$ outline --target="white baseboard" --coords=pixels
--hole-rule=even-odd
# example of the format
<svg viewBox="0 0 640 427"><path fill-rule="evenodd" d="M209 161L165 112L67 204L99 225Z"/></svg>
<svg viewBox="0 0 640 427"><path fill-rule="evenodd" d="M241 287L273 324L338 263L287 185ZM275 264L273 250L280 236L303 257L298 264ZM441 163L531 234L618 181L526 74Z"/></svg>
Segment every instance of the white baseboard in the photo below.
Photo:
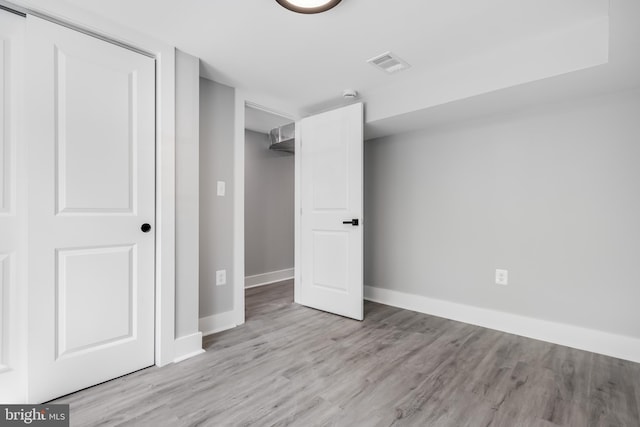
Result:
<svg viewBox="0 0 640 427"><path fill-rule="evenodd" d="M198 332L193 334L175 339L174 344L174 363L176 363L198 355L204 353L205 351L202 347L202 332Z"/></svg>
<svg viewBox="0 0 640 427"><path fill-rule="evenodd" d="M365 286L364 293L367 300L471 324L539 340L636 362L640 362L640 339L559 323L548 321L482 308L375 287Z"/></svg>
<svg viewBox="0 0 640 427"><path fill-rule="evenodd" d="M237 325L235 321L235 313L233 310L198 319L199 321L199 328L204 336L212 334L233 328Z"/></svg>
<svg viewBox="0 0 640 427"><path fill-rule="evenodd" d="M261 286L273 283L294 278L294 268L289 268L291 269L287 269L276 271L250 276L245 276L245 288L250 288L254 287Z"/></svg>

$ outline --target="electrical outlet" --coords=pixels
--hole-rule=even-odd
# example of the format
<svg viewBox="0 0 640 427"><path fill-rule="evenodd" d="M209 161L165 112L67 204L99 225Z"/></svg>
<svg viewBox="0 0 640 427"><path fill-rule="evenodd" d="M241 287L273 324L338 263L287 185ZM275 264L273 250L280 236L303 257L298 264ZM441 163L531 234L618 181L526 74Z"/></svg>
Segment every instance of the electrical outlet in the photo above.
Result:
<svg viewBox="0 0 640 427"><path fill-rule="evenodd" d="M217 271L216 272L216 285L218 286L225 285L226 283L226 270L219 270Z"/></svg>
<svg viewBox="0 0 640 427"><path fill-rule="evenodd" d="M505 286L508 285L508 271L506 270L500 269L496 269L495 274L495 280L496 284Z"/></svg>

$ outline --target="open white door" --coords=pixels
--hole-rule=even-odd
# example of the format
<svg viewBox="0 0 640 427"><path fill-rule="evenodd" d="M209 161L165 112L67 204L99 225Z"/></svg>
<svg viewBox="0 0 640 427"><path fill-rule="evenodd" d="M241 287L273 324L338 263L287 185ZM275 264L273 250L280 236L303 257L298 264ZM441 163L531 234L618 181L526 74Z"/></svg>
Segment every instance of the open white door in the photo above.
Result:
<svg viewBox="0 0 640 427"><path fill-rule="evenodd" d="M299 304L359 320L363 318L363 105L359 103L303 119L298 123L296 155L296 190L301 210L297 230L296 244L297 244L295 300Z"/></svg>
<svg viewBox="0 0 640 427"><path fill-rule="evenodd" d="M155 184L155 60L115 45L28 15L27 26L26 109L29 179L29 401L33 403L46 401L154 364L154 238Z"/></svg>

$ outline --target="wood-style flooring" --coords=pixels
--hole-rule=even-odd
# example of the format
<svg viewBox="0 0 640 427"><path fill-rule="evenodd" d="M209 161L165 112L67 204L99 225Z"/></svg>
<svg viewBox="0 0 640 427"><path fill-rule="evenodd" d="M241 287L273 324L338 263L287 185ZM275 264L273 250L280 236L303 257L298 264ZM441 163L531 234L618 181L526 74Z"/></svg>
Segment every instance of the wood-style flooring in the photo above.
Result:
<svg viewBox="0 0 640 427"><path fill-rule="evenodd" d="M289 281L246 291L247 322L243 326L205 338L206 354L161 368L149 368L63 398L55 402L71 404L71 425L78 426L474 426L541 427L564 426L640 426L640 365L625 361L370 302L365 303L365 321L358 322L293 304L293 284Z"/></svg>

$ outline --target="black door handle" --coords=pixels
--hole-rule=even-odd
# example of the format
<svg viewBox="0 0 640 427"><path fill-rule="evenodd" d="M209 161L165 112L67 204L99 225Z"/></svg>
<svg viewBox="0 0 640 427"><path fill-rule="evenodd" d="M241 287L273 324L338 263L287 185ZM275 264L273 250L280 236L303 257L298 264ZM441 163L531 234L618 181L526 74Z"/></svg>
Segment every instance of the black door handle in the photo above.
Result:
<svg viewBox="0 0 640 427"><path fill-rule="evenodd" d="M353 226L358 226L359 224L359 220L357 219L353 219L349 221L343 221L343 224L351 224Z"/></svg>
<svg viewBox="0 0 640 427"><path fill-rule="evenodd" d="M147 223L144 223L141 227L141 231L145 233L149 232L151 229L151 225Z"/></svg>

